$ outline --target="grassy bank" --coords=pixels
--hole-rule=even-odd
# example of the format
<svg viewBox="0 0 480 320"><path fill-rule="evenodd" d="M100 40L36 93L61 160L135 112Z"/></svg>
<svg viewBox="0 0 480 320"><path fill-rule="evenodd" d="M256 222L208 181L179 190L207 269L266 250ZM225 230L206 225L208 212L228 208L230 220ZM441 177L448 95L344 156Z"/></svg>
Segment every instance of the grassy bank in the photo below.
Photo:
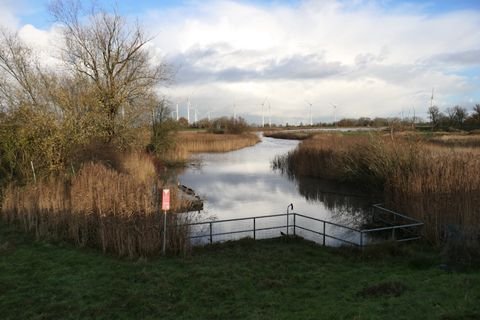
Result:
<svg viewBox="0 0 480 320"><path fill-rule="evenodd" d="M472 270L467 273L447 272L438 268L440 262L437 253L421 247L390 247L381 251L360 253L319 247L307 242L296 240L241 241L197 249L191 256L153 260L129 261L114 259L86 249L78 250L67 245L36 242L0 224L0 307L3 319L180 319L417 319L476 319L480 317L480 272Z"/></svg>
<svg viewBox="0 0 480 320"><path fill-rule="evenodd" d="M284 157L275 159L274 166L283 170L293 176L306 176L350 182L364 189L383 194L389 206L424 221L426 234L431 241L438 242L445 240L454 229L460 229L454 237L462 237L477 244L476 236L480 227L480 210L477 205L480 201L480 149L475 146L479 138L469 138L467 143L454 144L455 139L465 139L451 137L447 139L416 135L397 136L393 139L388 135L377 134L363 135L319 134L299 144L298 148ZM437 141L448 141L446 146Z"/></svg>

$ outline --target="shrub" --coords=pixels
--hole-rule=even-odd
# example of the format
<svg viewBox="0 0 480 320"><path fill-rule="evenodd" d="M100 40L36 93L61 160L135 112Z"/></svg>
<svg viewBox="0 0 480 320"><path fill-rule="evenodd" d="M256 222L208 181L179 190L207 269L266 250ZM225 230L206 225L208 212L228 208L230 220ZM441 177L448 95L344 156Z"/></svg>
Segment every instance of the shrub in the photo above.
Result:
<svg viewBox="0 0 480 320"><path fill-rule="evenodd" d="M222 134L223 133L236 134L240 134L244 133L248 131L249 127L245 120L240 117L236 118L230 117L232 118L222 117L213 120L210 127L209 132Z"/></svg>

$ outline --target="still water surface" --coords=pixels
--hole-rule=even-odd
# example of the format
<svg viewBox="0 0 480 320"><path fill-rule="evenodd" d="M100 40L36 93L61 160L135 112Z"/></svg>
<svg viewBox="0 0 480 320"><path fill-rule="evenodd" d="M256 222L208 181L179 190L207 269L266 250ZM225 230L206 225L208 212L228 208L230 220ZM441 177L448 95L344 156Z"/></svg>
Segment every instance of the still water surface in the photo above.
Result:
<svg viewBox="0 0 480 320"><path fill-rule="evenodd" d="M204 210L200 216L202 220L214 219L218 220L286 213L288 204L293 203L295 212L321 219L344 224L355 227L361 222L362 213L369 208L369 199L359 194L357 190L336 185L317 179L292 180L279 172L272 169L271 163L275 156L283 155L297 147L298 141L277 139L262 137L262 141L258 145L227 153L201 154L197 156L195 165L191 166L178 176L179 183L189 186L204 200ZM216 224L214 233L246 229L252 222L246 221L226 224ZM346 234L344 230L336 230L330 225L328 232L350 238L355 236ZM316 229L322 229L320 225L297 218L296 224L305 224ZM257 221L257 228L280 223L276 221ZM279 230L265 232L258 237L270 237L280 234ZM226 240L240 237L240 234L235 237L231 236L215 240ZM329 244L336 245L330 240Z"/></svg>

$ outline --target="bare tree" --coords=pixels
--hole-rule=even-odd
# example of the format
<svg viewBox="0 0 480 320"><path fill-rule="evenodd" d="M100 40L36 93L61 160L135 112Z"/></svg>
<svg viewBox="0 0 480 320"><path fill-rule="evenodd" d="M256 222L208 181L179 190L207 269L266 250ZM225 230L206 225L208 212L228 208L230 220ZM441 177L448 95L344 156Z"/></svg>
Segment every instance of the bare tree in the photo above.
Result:
<svg viewBox="0 0 480 320"><path fill-rule="evenodd" d="M10 108L21 104L38 105L38 85L37 76L39 72L39 67L31 49L21 41L17 33L14 33L4 28L0 28L0 97L2 104L6 105Z"/></svg>
<svg viewBox="0 0 480 320"><path fill-rule="evenodd" d="M475 122L480 123L480 104L476 104L473 108L473 115L472 113L471 117Z"/></svg>
<svg viewBox="0 0 480 320"><path fill-rule="evenodd" d="M448 108L447 111L449 119L452 125L457 126L461 126L464 122L468 115L466 108L456 105L458 106L456 106L452 108Z"/></svg>
<svg viewBox="0 0 480 320"><path fill-rule="evenodd" d="M428 110L428 114L433 128L437 127L439 125L440 119L442 116L440 111L438 107L436 106L430 106Z"/></svg>
<svg viewBox="0 0 480 320"><path fill-rule="evenodd" d="M153 62L146 46L150 40L138 24L130 25L114 10L112 14L93 6L87 14L87 19L83 19L86 12L82 9L80 1L57 0L51 3L50 10L58 23L62 26L65 45L63 53L63 59L75 75L86 79L96 86L96 95L106 117L105 129L108 143L115 137L117 130L116 125L119 112L140 107L139 100L144 100L145 96L152 95L154 87L161 82L170 78L165 64Z"/></svg>

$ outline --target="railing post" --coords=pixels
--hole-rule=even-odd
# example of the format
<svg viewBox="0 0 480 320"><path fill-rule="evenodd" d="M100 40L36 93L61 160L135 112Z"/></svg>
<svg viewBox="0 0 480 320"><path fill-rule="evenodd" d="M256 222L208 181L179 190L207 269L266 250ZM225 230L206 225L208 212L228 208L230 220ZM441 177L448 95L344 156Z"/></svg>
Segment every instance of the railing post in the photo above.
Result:
<svg viewBox="0 0 480 320"><path fill-rule="evenodd" d="M325 236L326 230L326 223L327 222L323 221L323 246L327 245L326 244L326 234Z"/></svg>
<svg viewBox="0 0 480 320"><path fill-rule="evenodd" d="M294 211L293 216L294 217L293 220L294 220L293 223L293 235L296 236L296 214Z"/></svg>
<svg viewBox="0 0 480 320"><path fill-rule="evenodd" d="M210 236L209 241L210 239L210 244L214 243L213 242L212 229L212 222L210 222L209 225Z"/></svg>
<svg viewBox="0 0 480 320"><path fill-rule="evenodd" d="M288 236L289 234L289 212L287 207L287 229L286 232Z"/></svg>
<svg viewBox="0 0 480 320"><path fill-rule="evenodd" d="M166 245L167 237L166 239L167 227L167 213L165 209L164 214L164 224L163 241L163 255L167 254L166 253Z"/></svg>
<svg viewBox="0 0 480 320"><path fill-rule="evenodd" d="M363 233L364 232L360 231L360 246L363 250Z"/></svg>
<svg viewBox="0 0 480 320"><path fill-rule="evenodd" d="M395 241L395 228L392 228L392 241Z"/></svg>
<svg viewBox="0 0 480 320"><path fill-rule="evenodd" d="M287 206L286 218L287 216L286 232L288 236L289 234L289 210L291 209L293 212L293 205L292 203Z"/></svg>
<svg viewBox="0 0 480 320"><path fill-rule="evenodd" d="M253 239L256 240L256 219L254 216L253 221Z"/></svg>

